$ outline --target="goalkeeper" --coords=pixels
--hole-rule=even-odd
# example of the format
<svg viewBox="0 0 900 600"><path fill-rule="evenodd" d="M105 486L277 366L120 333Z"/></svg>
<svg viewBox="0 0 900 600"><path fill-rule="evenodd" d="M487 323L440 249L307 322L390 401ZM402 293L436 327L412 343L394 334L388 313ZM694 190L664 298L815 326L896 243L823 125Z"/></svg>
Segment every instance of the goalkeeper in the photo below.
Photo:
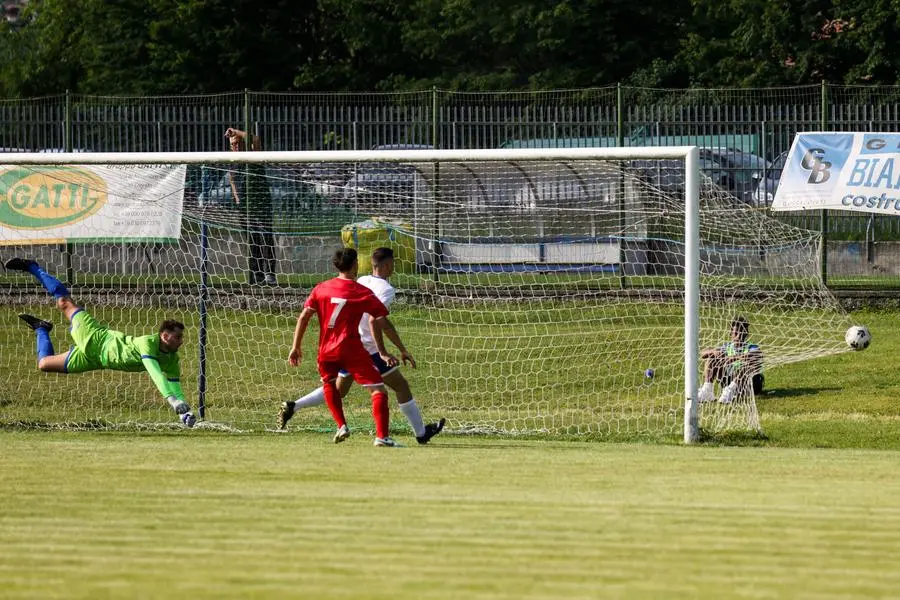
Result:
<svg viewBox="0 0 900 600"><path fill-rule="evenodd" d="M699 402L710 402L714 400L713 382L718 381L722 387L719 403L730 404L741 387L750 384L755 395L759 395L763 392L764 376L762 372L763 356L760 347L756 344L749 342L749 322L742 316L737 316L731 322L731 341L714 348L703 349L700 356L704 361L704 382L698 393Z"/></svg>
<svg viewBox="0 0 900 600"><path fill-rule="evenodd" d="M105 369L129 372L145 371L178 416L180 423L192 428L196 420L184 398L180 382L180 371L178 351L183 341L184 324L169 319L162 323L157 334L134 337L105 328L72 300L66 287L34 261L20 258L13 258L5 262L5 269L30 273L57 301L57 305L72 325L70 329L75 346L66 353L55 354L49 334L53 324L28 314L19 315L36 334L39 371L69 374Z"/></svg>

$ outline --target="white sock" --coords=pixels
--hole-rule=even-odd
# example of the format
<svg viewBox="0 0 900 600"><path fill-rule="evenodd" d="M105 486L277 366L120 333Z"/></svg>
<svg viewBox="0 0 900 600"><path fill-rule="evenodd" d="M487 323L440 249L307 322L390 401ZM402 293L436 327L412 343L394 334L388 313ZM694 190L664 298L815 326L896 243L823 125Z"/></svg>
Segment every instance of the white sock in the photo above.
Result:
<svg viewBox="0 0 900 600"><path fill-rule="evenodd" d="M301 408L306 408L324 404L325 402L324 387L320 387L295 401L294 412L295 412Z"/></svg>
<svg viewBox="0 0 900 600"><path fill-rule="evenodd" d="M724 388L720 396L719 401L721 403L729 403L733 401L738 388L737 381L731 383Z"/></svg>
<svg viewBox="0 0 900 600"><path fill-rule="evenodd" d="M415 400L412 398L407 402L399 405L401 412L403 412L414 431L416 436L420 437L425 434L425 426L418 406Z"/></svg>

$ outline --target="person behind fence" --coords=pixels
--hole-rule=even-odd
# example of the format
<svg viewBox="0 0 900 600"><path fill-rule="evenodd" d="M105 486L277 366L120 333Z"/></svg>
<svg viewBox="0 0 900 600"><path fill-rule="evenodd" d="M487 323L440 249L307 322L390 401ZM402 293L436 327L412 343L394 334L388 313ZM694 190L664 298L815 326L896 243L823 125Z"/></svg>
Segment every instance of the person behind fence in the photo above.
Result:
<svg viewBox="0 0 900 600"><path fill-rule="evenodd" d="M234 200L245 216L249 250L248 265L248 283L253 284L278 285L275 273L275 244L273 231L272 200L265 165L257 163L250 163L232 170L229 177ZM247 149L248 133L234 128L228 128L225 134L229 141L231 151L243 151ZM259 136L253 135L249 148L256 151L261 150L261 142Z"/></svg>
<svg viewBox="0 0 900 600"><path fill-rule="evenodd" d="M759 395L763 392L764 376L762 372L763 355L759 346L749 341L749 322L742 316L737 316L731 322L731 341L714 348L703 349L700 356L704 361L704 381L698 393L699 402L710 402L714 400L714 382L719 382L722 387L719 403L730 404L743 386L752 385L753 393Z"/></svg>

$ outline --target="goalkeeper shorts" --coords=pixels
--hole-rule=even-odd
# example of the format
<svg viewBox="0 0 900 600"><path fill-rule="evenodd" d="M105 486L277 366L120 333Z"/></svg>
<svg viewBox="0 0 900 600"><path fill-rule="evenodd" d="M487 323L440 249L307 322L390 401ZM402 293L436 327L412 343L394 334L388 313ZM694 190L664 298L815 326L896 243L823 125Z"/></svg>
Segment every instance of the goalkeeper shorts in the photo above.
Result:
<svg viewBox="0 0 900 600"><path fill-rule="evenodd" d="M82 309L77 311L72 317L71 322L70 334L75 344L66 358L65 369L66 373L79 373L103 369L100 357L103 344L107 336L108 329L100 324L88 313Z"/></svg>

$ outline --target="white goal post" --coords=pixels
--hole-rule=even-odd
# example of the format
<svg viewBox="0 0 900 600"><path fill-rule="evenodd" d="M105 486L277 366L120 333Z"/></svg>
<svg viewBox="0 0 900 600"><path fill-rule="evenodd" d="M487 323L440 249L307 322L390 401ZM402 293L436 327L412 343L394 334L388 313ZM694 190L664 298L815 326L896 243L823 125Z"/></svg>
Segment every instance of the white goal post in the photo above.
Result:
<svg viewBox="0 0 900 600"><path fill-rule="evenodd" d="M408 374L426 413L447 416L450 429L462 433L546 434L601 437L680 431L686 444L697 441L702 431L760 430L752 389L737 402L699 404L700 348L718 345L738 312L751 317L753 340L761 342L766 368L841 351L848 319L817 277L818 236L791 227L740 203L701 174L697 147L629 147L486 150L404 150L281 152L0 154L0 182L43 181L41 190L4 188L13 217L0 216L0 252L33 255L64 280L75 278L74 296L98 305L110 327L140 336L169 309L199 333L199 356L182 357L183 375L208 419L239 429L272 428L277 405L316 384L310 365L302 378L286 368L284 357L296 314L311 286L331 275L329 253L340 244L359 248L361 266L377 245L389 245L397 255L397 319L422 367ZM62 426L101 422L114 427L164 423L171 417L142 376L113 374L53 379L32 387L33 340L14 330L19 310L49 311L49 302L28 276L0 275L0 294L8 302L2 319L16 350L0 358L7 376L0 382L0 424L61 421ZM27 241L36 221L88 198L91 177L105 179L110 195L156 207L180 232L157 228L143 239L125 233L130 220L111 218L90 230L90 218L80 214L68 219L83 228L75 247L51 226L41 242ZM157 178L184 183L159 186L126 166L177 166ZM51 386L64 386L72 406L40 409ZM249 213L254 193L266 196L266 223ZM77 170L104 167L99 176ZM350 408L364 421L366 407Z"/></svg>

